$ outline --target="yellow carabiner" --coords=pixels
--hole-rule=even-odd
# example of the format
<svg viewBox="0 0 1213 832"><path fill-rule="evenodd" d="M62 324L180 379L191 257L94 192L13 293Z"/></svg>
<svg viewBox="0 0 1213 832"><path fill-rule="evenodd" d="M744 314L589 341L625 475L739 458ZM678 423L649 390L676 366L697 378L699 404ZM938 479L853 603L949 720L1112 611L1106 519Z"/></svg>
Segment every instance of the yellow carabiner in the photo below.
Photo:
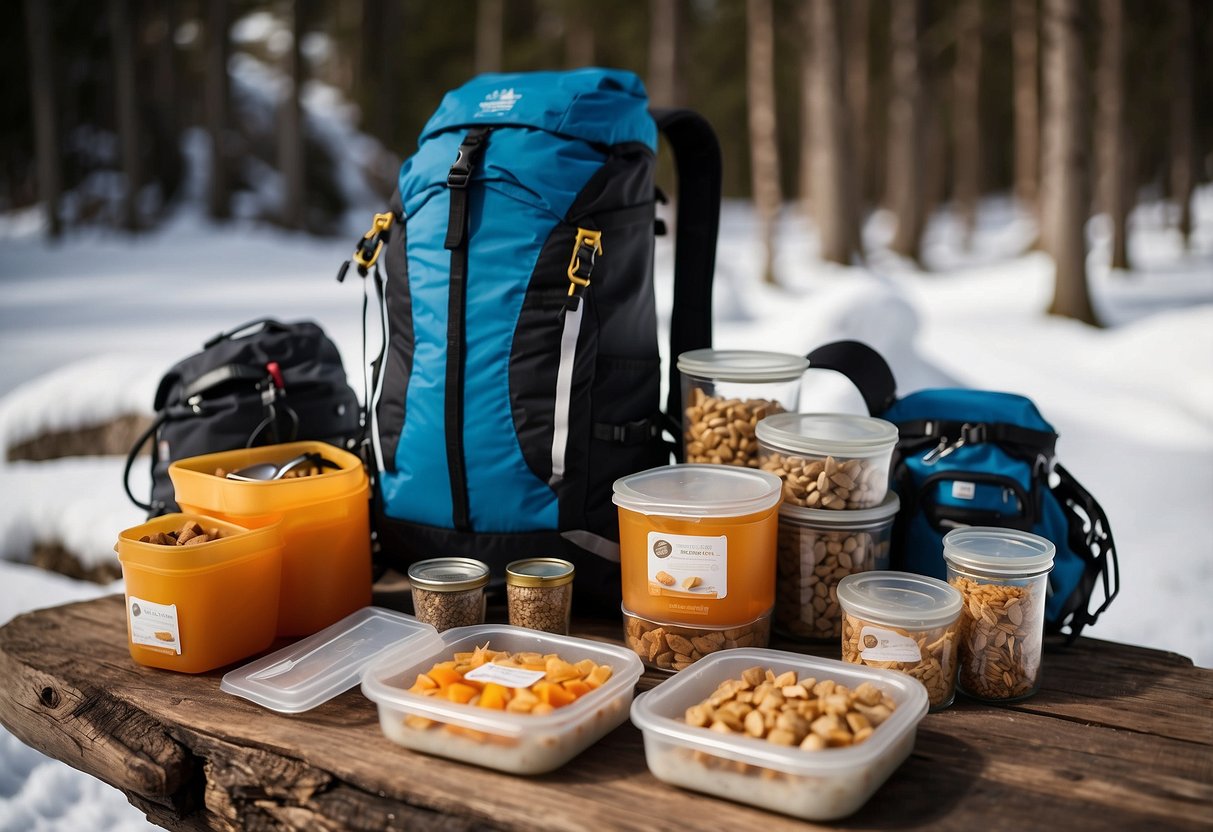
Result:
<svg viewBox="0 0 1213 832"><path fill-rule="evenodd" d="M583 244L593 249L594 256L602 255L603 249L601 243L601 231L587 229L578 227L577 233L567 273L570 284L567 296L573 296L577 286L588 287L590 283L589 277L583 277L578 274L582 266L579 254ZM590 258L589 267L592 272L594 262L593 257Z"/></svg>
<svg viewBox="0 0 1213 832"><path fill-rule="evenodd" d="M363 240L368 241L373 239L377 242L371 255L365 255L367 246L363 242L355 251L352 258L357 265L363 269L369 269L373 267L381 252L384 244L382 235L392 226L393 216L390 212L374 214L372 228L364 234Z"/></svg>

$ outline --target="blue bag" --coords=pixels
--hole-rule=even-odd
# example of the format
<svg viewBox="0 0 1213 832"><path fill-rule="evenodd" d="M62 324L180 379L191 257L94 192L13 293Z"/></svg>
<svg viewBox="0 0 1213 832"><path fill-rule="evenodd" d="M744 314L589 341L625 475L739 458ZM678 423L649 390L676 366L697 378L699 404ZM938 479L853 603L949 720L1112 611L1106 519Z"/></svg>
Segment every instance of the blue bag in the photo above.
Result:
<svg viewBox="0 0 1213 832"><path fill-rule="evenodd" d="M1051 540L1057 547L1046 606L1046 629L1052 633L1067 629L1072 638L1098 618L1119 591L1119 572L1111 530L1101 506L1055 458L1056 433L1029 398L1009 393L962 389L927 389L896 399L893 375L879 354L859 342L845 341L826 345L809 354L810 367L839 370L856 384L872 414L895 424L900 431L890 481L902 503L894 528L891 554L894 567L943 579L947 572L942 556L942 537L950 529L967 526L996 526L1031 532ZM1103 602L1093 613L1089 608L1095 586L1102 583Z"/></svg>

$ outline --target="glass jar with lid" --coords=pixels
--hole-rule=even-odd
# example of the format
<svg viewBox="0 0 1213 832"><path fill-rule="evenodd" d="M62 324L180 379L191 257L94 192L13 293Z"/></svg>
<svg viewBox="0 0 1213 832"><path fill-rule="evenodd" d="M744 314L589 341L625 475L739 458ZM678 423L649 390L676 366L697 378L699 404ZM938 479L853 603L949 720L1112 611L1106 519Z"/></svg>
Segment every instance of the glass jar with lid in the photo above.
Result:
<svg viewBox="0 0 1213 832"><path fill-rule="evenodd" d="M483 562L471 558L447 557L420 561L409 566L408 573L416 617L422 622L432 625L440 632L450 628L483 624L485 620L486 606L485 588L489 581L489 567Z"/></svg>

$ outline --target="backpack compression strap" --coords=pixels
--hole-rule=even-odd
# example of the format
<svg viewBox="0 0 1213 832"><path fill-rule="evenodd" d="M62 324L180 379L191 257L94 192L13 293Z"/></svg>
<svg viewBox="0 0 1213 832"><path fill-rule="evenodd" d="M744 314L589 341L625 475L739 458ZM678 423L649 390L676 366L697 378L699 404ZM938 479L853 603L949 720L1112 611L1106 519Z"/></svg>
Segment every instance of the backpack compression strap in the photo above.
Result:
<svg viewBox="0 0 1213 832"><path fill-rule="evenodd" d="M896 381L886 361L876 350L859 341L844 340L830 343L817 348L807 355L811 369L828 369L841 373L853 383L860 393L871 415L878 415L886 411L896 400Z"/></svg>
<svg viewBox="0 0 1213 832"><path fill-rule="evenodd" d="M720 207L722 175L719 143L709 123L694 111L682 109L652 109L651 114L674 152L678 181L674 294L670 331L669 388L666 416L676 425L681 423L681 389L677 363L678 356L686 351L712 346L712 288ZM676 441L676 458L682 459L682 441ZM673 435L680 438L680 430L674 428Z"/></svg>

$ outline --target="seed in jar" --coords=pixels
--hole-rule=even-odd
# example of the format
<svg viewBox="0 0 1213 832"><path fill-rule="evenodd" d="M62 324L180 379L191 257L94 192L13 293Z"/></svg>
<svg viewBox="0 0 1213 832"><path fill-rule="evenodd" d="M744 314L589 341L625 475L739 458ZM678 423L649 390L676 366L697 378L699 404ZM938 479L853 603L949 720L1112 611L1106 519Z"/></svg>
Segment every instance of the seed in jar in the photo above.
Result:
<svg viewBox="0 0 1213 832"><path fill-rule="evenodd" d="M158 532L154 534L141 536L140 542L168 546L176 546L197 545L218 539L223 536L217 528L204 529L197 521L191 520L185 523L180 530L174 530L167 532Z"/></svg>
<svg viewBox="0 0 1213 832"><path fill-rule="evenodd" d="M704 656L720 650L738 647L765 646L769 640L769 618L765 617L750 624L721 630L707 630L698 628L656 624L630 615L625 615L625 643L649 665L668 670L682 670Z"/></svg>
<svg viewBox="0 0 1213 832"><path fill-rule="evenodd" d="M979 582L957 575L949 582L960 591L965 602L961 615L959 662L959 683L966 692L985 699L1009 699L1027 695L1036 687L1039 670L1041 644L1038 605L1044 604L1043 589L1034 592L1032 587ZM1035 628L1027 626L1027 622L1037 622Z"/></svg>
<svg viewBox="0 0 1213 832"><path fill-rule="evenodd" d="M759 467L784 479L784 498L790 503L804 507L833 509L837 510L865 508L877 505L887 491L887 469L872 460L858 459L839 461L832 456L822 459L812 459L794 455L790 456L771 451L763 451Z"/></svg>
<svg viewBox="0 0 1213 832"><path fill-rule="evenodd" d="M851 663L899 671L919 680L927 688L930 707L944 706L953 699L955 686L957 650L960 639L960 621L949 625L921 631L912 631L887 625L867 622L843 612L842 659ZM877 627L913 641L917 646L921 658L917 661L884 661L864 656L864 651L876 645L862 642L863 627Z"/></svg>
<svg viewBox="0 0 1213 832"><path fill-rule="evenodd" d="M412 594L416 615L418 619L433 626L440 631L456 627L473 625L483 623L485 604L484 594L481 588L458 591L435 591L416 586L412 586Z"/></svg>
<svg viewBox="0 0 1213 832"><path fill-rule="evenodd" d="M572 598L572 582L553 586L523 586L511 584L507 585L507 596L509 620L510 625L559 634L567 634Z"/></svg>
<svg viewBox="0 0 1213 832"><path fill-rule="evenodd" d="M889 547L888 535L854 530L821 531L781 519L778 530L776 592L774 619L780 629L793 636L809 639L837 639L841 634L841 609L837 602L837 583L848 574L870 571L886 561Z"/></svg>
<svg viewBox="0 0 1213 832"><path fill-rule="evenodd" d="M769 415L784 411L777 401L761 399L744 400L708 395L702 388L695 388L692 393L692 401L684 412L684 440L687 462L725 464L743 467L758 467L758 445L755 435L755 427L759 421Z"/></svg>

